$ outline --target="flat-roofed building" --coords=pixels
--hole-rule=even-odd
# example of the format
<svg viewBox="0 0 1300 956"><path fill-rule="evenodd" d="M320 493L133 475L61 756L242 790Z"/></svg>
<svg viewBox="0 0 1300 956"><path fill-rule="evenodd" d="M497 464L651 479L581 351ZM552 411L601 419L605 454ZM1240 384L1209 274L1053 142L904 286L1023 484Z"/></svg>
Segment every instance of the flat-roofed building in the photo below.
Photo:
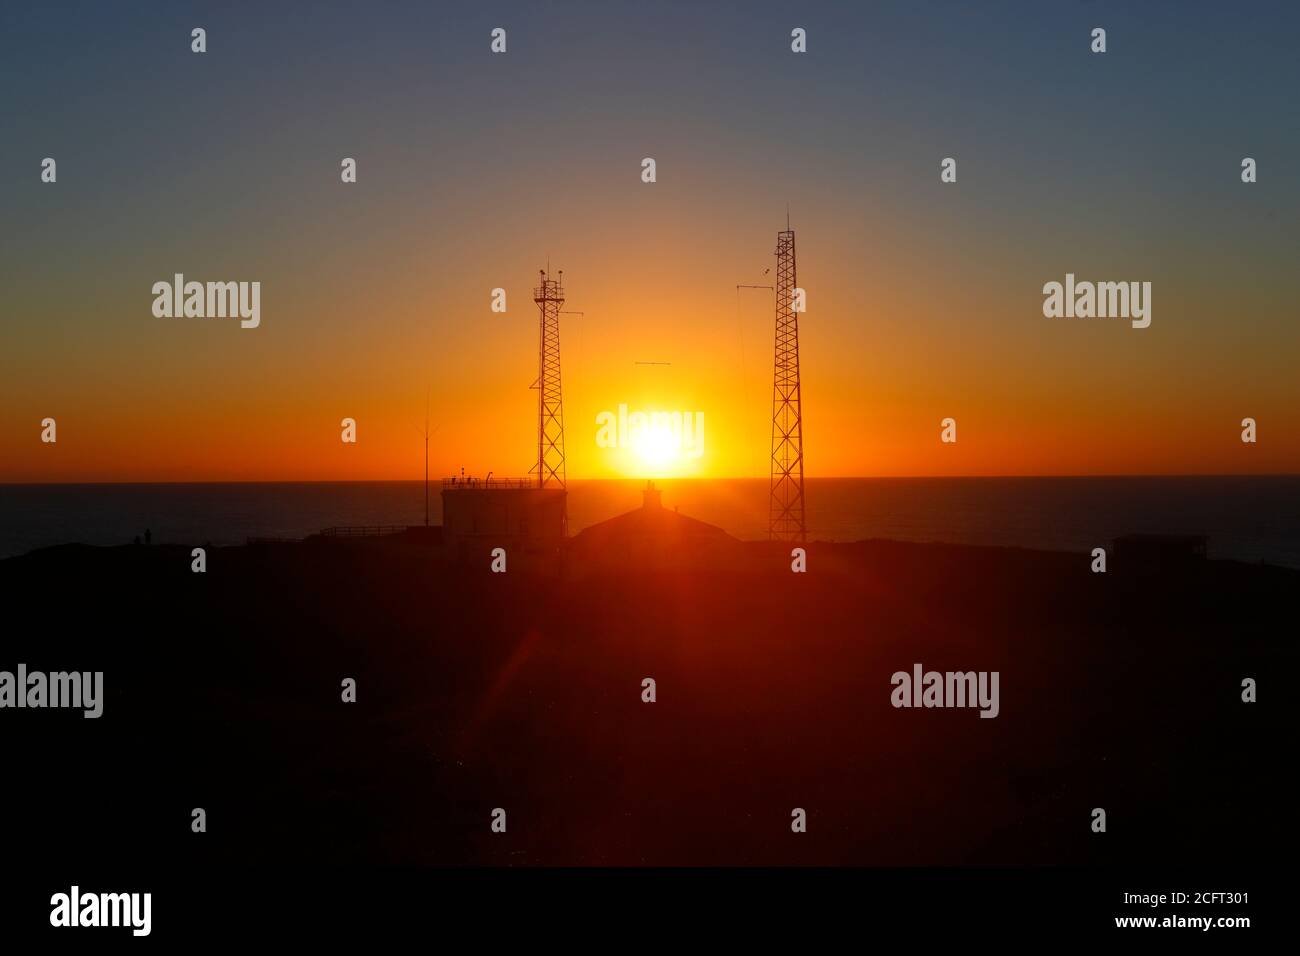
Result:
<svg viewBox="0 0 1300 956"><path fill-rule="evenodd" d="M442 536L447 555L460 562L489 561L493 548L505 548L508 558L536 556L557 556L567 528L567 494L563 487L538 488L536 478L491 478L483 479L468 477L443 479L441 492L443 507Z"/></svg>

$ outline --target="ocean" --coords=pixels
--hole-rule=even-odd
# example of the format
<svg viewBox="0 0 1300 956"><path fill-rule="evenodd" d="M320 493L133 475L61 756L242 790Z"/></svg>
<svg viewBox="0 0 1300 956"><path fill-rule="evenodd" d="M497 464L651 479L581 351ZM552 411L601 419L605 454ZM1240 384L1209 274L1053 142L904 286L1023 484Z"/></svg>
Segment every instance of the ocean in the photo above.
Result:
<svg viewBox="0 0 1300 956"><path fill-rule="evenodd" d="M1127 533L1206 534L1210 557L1300 567L1300 476L1196 477L809 479L805 485L810 540L847 541L873 538L1007 546L1085 552ZM333 525L404 525L424 522L424 487L418 482L0 485L0 558L62 543L123 544L150 528L154 543L240 544L250 537L299 538ZM769 484L763 479L660 481L664 506L721 527L741 539L765 538ZM570 533L641 505L642 481L575 480L569 482ZM438 484L430 484L430 523L442 520Z"/></svg>

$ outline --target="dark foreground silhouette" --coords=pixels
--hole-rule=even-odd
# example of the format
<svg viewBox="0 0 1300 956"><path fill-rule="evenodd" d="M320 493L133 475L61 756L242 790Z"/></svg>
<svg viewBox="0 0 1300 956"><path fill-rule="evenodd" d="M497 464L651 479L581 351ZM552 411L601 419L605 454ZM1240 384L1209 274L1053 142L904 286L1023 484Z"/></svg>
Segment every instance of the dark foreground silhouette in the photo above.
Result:
<svg viewBox="0 0 1300 956"><path fill-rule="evenodd" d="M809 573L791 574L787 549L748 544L722 569L683 555L680 571L591 564L561 576L443 566L435 549L394 538L210 549L205 574L191 573L189 547L55 548L0 562L6 637L0 670L104 670L104 717L32 709L2 712L9 851L92 861L117 853L137 863L373 861L436 864L869 864L1260 863L1294 856L1294 626L1298 572L1224 562L1091 574L1087 555L904 544L809 545ZM977 709L894 709L890 676L918 663L931 670L1000 671L1000 716L981 720ZM1241 702L1244 677L1258 680L1259 703ZM207 810L207 833L191 833L192 808ZM807 833L791 833L792 809L807 810ZM341 702L343 679L357 680L357 703ZM491 832L492 810L506 809L507 833ZM1092 810L1106 810L1107 833L1092 833ZM657 681L657 702L642 702L644 677Z"/></svg>

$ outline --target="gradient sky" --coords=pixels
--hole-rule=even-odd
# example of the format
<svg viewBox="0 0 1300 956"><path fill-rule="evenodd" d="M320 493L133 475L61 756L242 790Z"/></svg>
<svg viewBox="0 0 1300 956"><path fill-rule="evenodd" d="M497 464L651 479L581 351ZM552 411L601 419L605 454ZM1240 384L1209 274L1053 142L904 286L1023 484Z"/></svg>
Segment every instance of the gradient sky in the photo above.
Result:
<svg viewBox="0 0 1300 956"><path fill-rule="evenodd" d="M763 282L789 202L809 309L800 321L807 471L813 476L1300 472L1300 335L1294 286L1300 242L1298 6L1292 3L578 3L186 4L4 4L0 26L0 482L419 478L426 389L435 427L430 472L524 475L535 458L537 314L529 292L545 262L564 270L568 297L562 335L569 476L635 475L638 467L595 445L597 413L632 408L705 412L706 453L680 473L742 477L767 474L773 325L771 297L734 286ZM1082 279L1152 281L1153 325L1140 331L1119 320L1046 320L1040 288L1070 271ZM178 272L197 280L261 280L262 327L244 331L235 321L153 318L151 285ZM358 159L359 183L339 183L341 157ZM1108 54L1088 52L1092 27L1108 29ZM58 445L40 443L40 419L58 419ZM940 419L957 418L958 444L939 443ZM507 288L509 313L489 312L489 290ZM489 53L489 31L508 29L508 54ZM1240 183L1241 157L1259 161L1259 183ZM1244 416L1259 420L1259 444L1239 442ZM958 184L940 184L939 161L957 158ZM343 445L338 422L356 418L360 443ZM789 52L792 27L808 30L808 54ZM58 184L38 181L43 157L58 160ZM208 29L208 53L190 53L192 27ZM658 183L639 181L643 156L658 160Z"/></svg>

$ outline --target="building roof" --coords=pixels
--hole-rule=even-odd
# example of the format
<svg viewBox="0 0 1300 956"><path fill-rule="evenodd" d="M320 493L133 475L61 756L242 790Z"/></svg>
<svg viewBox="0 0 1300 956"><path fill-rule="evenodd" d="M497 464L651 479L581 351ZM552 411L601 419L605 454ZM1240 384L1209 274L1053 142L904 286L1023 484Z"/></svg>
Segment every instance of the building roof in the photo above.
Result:
<svg viewBox="0 0 1300 956"><path fill-rule="evenodd" d="M644 497L642 507L588 527L572 538L572 543L577 546L601 549L615 547L624 542L652 542L670 544L677 541L707 539L720 542L737 540L721 528L662 507L659 501L659 491L650 483L643 493Z"/></svg>

